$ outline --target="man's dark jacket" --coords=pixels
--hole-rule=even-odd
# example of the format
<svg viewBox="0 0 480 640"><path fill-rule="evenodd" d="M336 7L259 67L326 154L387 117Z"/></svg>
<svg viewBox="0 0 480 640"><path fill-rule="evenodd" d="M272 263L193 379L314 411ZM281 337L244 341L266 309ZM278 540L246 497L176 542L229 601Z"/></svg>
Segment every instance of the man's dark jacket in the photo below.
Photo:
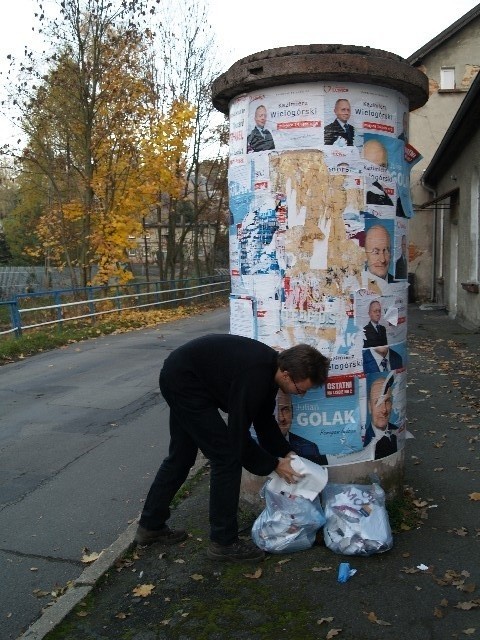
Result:
<svg viewBox="0 0 480 640"><path fill-rule="evenodd" d="M378 323L378 332L370 321L363 329L365 337L363 347L366 348L370 347L383 346L387 345L387 339L386 328L382 325Z"/></svg>
<svg viewBox="0 0 480 640"><path fill-rule="evenodd" d="M266 129L263 130L263 136L256 126L252 131L247 138L247 152L256 152L275 149L273 137L270 131Z"/></svg>
<svg viewBox="0 0 480 640"><path fill-rule="evenodd" d="M393 432L397 430L397 426L388 422L388 428L390 432L390 437L384 436L378 439L375 448L375 459L380 459L397 452L397 436ZM364 447L370 443L374 436L373 426L369 425L366 431L364 443Z"/></svg>
<svg viewBox="0 0 480 640"><path fill-rule="evenodd" d="M369 348L363 351L363 369L364 373L377 373L381 371L374 356L373 356ZM389 348L387 355L387 359L389 362L391 370L399 369L403 367L403 363L402 358L395 350Z"/></svg>
<svg viewBox="0 0 480 640"><path fill-rule="evenodd" d="M274 380L277 369L277 352L269 346L246 337L224 334L212 334L191 341L176 349L164 362L163 373L169 386L176 394L183 395L198 402L199 411L206 407L215 407L228 414L228 429L232 448L237 451L243 467L257 475L267 475L277 467L278 457L284 457L291 449L279 428L274 415L278 387ZM250 428L253 424L259 444L251 437Z"/></svg>
<svg viewBox="0 0 480 640"><path fill-rule="evenodd" d="M336 120L324 127L324 145L332 145L336 142L338 138L343 138L345 141L347 146L353 146L354 136L354 128L351 124L346 124L345 129L341 126L337 120Z"/></svg>

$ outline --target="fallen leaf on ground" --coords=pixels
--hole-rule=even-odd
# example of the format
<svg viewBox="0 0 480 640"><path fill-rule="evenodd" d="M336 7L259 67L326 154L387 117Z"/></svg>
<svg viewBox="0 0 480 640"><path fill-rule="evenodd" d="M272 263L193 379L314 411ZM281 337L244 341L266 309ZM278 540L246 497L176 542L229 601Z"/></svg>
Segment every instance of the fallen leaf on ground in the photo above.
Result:
<svg viewBox="0 0 480 640"><path fill-rule="evenodd" d="M435 607L434 610L434 617L439 618L443 618L444 614L442 610L438 607Z"/></svg>
<svg viewBox="0 0 480 640"><path fill-rule="evenodd" d="M480 499L480 492L474 492L470 494L469 495L470 500L475 501L479 501Z"/></svg>
<svg viewBox="0 0 480 640"><path fill-rule="evenodd" d="M251 579L257 579L261 577L262 575L262 570L263 569L259 568L252 574L244 574L244 577Z"/></svg>
<svg viewBox="0 0 480 640"><path fill-rule="evenodd" d="M329 640L334 637L340 634L342 630L343 629L331 629L327 634L325 638L327 639L325 640Z"/></svg>
<svg viewBox="0 0 480 640"><path fill-rule="evenodd" d="M333 621L334 619L334 617L332 615L331 617L327 617L317 620L317 624L320 625L324 623L324 622L329 623Z"/></svg>
<svg viewBox="0 0 480 640"><path fill-rule="evenodd" d="M133 589L132 593L136 596L139 597L146 597L150 595L155 587L155 585L151 584L142 584L144 585L140 585Z"/></svg>
<svg viewBox="0 0 480 640"><path fill-rule="evenodd" d="M471 635L476 632L476 628L469 628L464 630L463 629L463 633L467 635Z"/></svg>
<svg viewBox="0 0 480 640"><path fill-rule="evenodd" d="M329 571L333 570L333 567L329 566L321 566L317 567L312 567L311 571L316 572Z"/></svg>
<svg viewBox="0 0 480 640"><path fill-rule="evenodd" d="M457 589L464 592L468 593L472 593L476 590L476 586L475 583L469 583L465 584L457 585Z"/></svg>
<svg viewBox="0 0 480 640"><path fill-rule="evenodd" d="M123 613L124 612L120 612L115 615L115 618L120 619L125 619L127 618L127 614Z"/></svg>
<svg viewBox="0 0 480 640"><path fill-rule="evenodd" d="M375 624L377 624L381 626L391 626L391 623L378 619L375 613L373 612L369 612L367 616L367 619L371 622Z"/></svg>
<svg viewBox="0 0 480 640"><path fill-rule="evenodd" d="M469 610L473 608L479 607L480 605L474 601L463 601L465 602L460 602L455 605L455 608L458 608L462 610Z"/></svg>
<svg viewBox="0 0 480 640"><path fill-rule="evenodd" d="M81 561L81 562L86 564L91 563L95 561L99 558L100 554L101 553L95 552L91 552L93 553L87 553L82 556Z"/></svg>
<svg viewBox="0 0 480 640"><path fill-rule="evenodd" d="M401 571L407 574L414 574L419 572L419 569L413 568L404 567Z"/></svg>
<svg viewBox="0 0 480 640"><path fill-rule="evenodd" d="M428 505L428 502L424 500L413 500L413 504L418 508L420 508L424 507Z"/></svg>
<svg viewBox="0 0 480 640"><path fill-rule="evenodd" d="M198 581L200 581L204 579L203 575L199 574L193 574L190 576L193 580Z"/></svg>

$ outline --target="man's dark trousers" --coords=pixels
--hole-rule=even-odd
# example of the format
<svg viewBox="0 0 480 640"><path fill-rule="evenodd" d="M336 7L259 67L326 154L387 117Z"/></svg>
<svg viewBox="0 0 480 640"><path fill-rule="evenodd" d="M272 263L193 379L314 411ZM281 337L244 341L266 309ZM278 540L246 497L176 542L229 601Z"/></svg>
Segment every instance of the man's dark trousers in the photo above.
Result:
<svg viewBox="0 0 480 640"><path fill-rule="evenodd" d="M212 401L193 392L189 393L188 382L181 390L169 388L168 375L163 368L160 375L160 388L163 396L170 408L170 444L168 456L163 462L148 493L139 524L149 530L159 530L170 517L170 503L186 479L200 449L211 464L210 493L210 540L223 545L229 545L237 540L238 532L237 512L239 500L242 466L228 438L227 426Z"/></svg>

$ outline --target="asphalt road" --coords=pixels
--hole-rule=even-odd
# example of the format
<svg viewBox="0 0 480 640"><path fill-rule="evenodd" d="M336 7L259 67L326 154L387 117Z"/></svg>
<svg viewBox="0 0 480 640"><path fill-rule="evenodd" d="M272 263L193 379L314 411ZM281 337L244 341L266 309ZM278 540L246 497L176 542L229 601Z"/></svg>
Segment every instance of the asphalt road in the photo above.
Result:
<svg viewBox="0 0 480 640"><path fill-rule="evenodd" d="M0 640L16 638L40 615L47 599L35 597L35 591L56 591L79 576L85 567L81 560L85 549L97 553L110 545L139 514L145 495L168 446L167 410L158 388L158 375L162 363L172 349L195 337L211 332L228 333L228 310L223 309L148 329L86 341L32 357L0 368L0 570L2 593L0 600Z"/></svg>

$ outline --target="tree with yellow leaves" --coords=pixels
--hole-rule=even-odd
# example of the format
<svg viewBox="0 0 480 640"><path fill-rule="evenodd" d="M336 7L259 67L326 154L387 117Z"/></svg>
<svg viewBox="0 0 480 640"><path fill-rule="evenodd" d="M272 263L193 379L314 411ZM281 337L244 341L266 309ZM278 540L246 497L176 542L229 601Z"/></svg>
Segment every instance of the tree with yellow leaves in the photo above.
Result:
<svg viewBox="0 0 480 640"><path fill-rule="evenodd" d="M122 282L132 276L125 268L126 252L133 236L139 235L142 220L158 203L159 193L176 198L180 191L182 166L192 128L193 109L183 99L175 100L163 113L158 111L156 89L151 77L152 33L140 22L150 4L152 11L155 3L138 0L120 4L98 0L65 0L61 6L62 22L53 21L47 25L58 38L56 48L47 61L47 72L36 81L32 80L36 67L23 67L31 82L19 85L31 89L16 102L22 106L22 125L28 141L19 158L23 172L22 180L33 188L42 208L36 228L37 241L30 251L40 257L48 254L51 263L70 269L74 286L74 267L80 267L83 286L92 283L107 283L112 277Z"/></svg>

